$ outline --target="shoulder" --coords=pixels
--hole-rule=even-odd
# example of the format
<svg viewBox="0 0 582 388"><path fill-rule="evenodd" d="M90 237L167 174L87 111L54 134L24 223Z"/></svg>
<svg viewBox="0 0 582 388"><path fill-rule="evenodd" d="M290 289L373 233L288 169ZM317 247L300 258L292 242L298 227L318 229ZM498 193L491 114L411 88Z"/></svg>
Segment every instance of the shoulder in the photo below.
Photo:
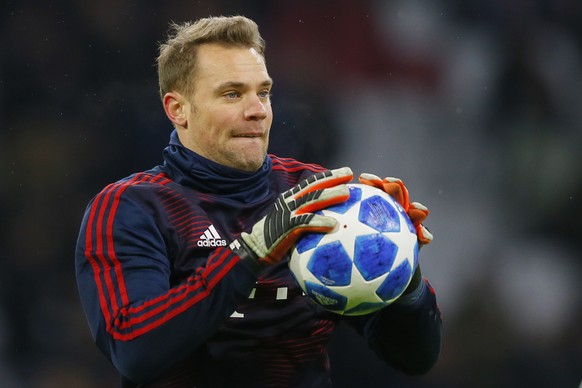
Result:
<svg viewBox="0 0 582 388"><path fill-rule="evenodd" d="M272 165L271 169L277 181L284 185L279 188L283 190L293 186L304 179L316 173L327 170L328 169L317 164L301 162L293 158L284 158L271 154L269 154L272 161Z"/></svg>
<svg viewBox="0 0 582 388"><path fill-rule="evenodd" d="M143 202L155 197L159 197L161 193L168 191L167 187L173 182L164 172L153 170L133 174L117 181L109 184L105 187L93 197L89 204L91 208L99 207L116 208L123 202L129 201L132 202Z"/></svg>
<svg viewBox="0 0 582 388"><path fill-rule="evenodd" d="M272 171L283 175L294 176L298 179L302 179L319 172L327 170L326 168L314 163L308 163L302 162L292 158L284 158L276 156L277 155L269 154L272 161Z"/></svg>
<svg viewBox="0 0 582 388"><path fill-rule="evenodd" d="M156 189L166 186L172 182L168 175L163 172L154 170L136 173L135 173L106 186L98 195L110 194L115 193L119 195L126 192L132 192Z"/></svg>

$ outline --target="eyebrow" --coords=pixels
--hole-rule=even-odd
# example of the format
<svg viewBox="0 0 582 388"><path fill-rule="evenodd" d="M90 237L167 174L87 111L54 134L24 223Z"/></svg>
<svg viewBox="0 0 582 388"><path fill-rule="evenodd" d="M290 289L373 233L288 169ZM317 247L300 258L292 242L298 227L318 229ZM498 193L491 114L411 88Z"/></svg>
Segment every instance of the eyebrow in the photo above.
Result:
<svg viewBox="0 0 582 388"><path fill-rule="evenodd" d="M246 87L249 84L243 83L245 82L232 81L228 81L219 85L214 89L217 91L221 91L225 89L233 88L234 89L238 89ZM262 82L259 86L272 86L274 81L270 78Z"/></svg>

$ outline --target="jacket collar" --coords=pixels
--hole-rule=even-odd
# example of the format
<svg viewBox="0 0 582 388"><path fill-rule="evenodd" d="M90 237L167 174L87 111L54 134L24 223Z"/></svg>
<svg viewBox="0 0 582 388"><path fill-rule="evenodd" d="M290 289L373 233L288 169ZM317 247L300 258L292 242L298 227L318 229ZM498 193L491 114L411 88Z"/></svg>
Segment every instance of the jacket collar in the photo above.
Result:
<svg viewBox="0 0 582 388"><path fill-rule="evenodd" d="M269 193L269 182L268 177L271 171L272 163L271 158L267 155L261 167L255 172L249 173L224 166L203 157L182 145L175 130L171 133L169 145L163 151L165 169L173 180L178 183L208 194L217 194L244 203L254 202L262 199Z"/></svg>

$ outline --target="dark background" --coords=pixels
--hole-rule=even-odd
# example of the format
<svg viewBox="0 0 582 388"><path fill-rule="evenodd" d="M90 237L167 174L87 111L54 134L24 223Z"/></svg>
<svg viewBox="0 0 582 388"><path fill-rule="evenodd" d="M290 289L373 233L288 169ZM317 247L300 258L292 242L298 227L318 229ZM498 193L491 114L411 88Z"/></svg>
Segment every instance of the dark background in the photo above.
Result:
<svg viewBox="0 0 582 388"><path fill-rule="evenodd" d="M352 331L342 327L331 346L336 387L490 387L577 386L582 378L581 242L582 146L582 3L577 0L490 0L224 1L66 1L24 0L3 2L0 11L0 384L4 387L115 387L119 376L92 343L77 296L72 253L82 215L88 200L107 183L158 164L172 128L158 98L155 65L157 43L165 38L168 24L210 15L244 14L256 20L267 43L267 61L275 86L271 152L333 167L350 165L357 174L364 172L403 177L413 196L432 210L427 223L436 240L421 253L422 269L437 291L444 320L444 342L440 361L426 377L408 378L379 363Z"/></svg>

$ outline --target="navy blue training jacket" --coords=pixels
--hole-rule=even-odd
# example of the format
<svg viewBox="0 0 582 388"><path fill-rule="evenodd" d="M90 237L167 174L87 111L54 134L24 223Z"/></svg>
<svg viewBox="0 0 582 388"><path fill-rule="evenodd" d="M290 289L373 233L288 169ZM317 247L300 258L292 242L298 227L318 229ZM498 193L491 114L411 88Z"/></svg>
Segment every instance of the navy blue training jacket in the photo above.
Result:
<svg viewBox="0 0 582 388"><path fill-rule="evenodd" d="M124 387L164 386L189 387L323 387L331 385L328 361L325 346L340 319L346 320L360 332L377 355L395 368L410 374L424 373L434 365L440 351L441 321L433 290L425 280L420 298L412 305L394 304L376 313L360 317L344 317L324 311L304 296L292 277L285 261L258 273L229 249L228 244L264 216L278 195L314 173L325 170L320 166L269 155L256 173L244 173L212 162L183 147L173 131L169 145L164 151L164 164L147 171L135 174L107 186L89 202L82 222L76 250L76 276L82 303L95 343L121 374Z"/></svg>

